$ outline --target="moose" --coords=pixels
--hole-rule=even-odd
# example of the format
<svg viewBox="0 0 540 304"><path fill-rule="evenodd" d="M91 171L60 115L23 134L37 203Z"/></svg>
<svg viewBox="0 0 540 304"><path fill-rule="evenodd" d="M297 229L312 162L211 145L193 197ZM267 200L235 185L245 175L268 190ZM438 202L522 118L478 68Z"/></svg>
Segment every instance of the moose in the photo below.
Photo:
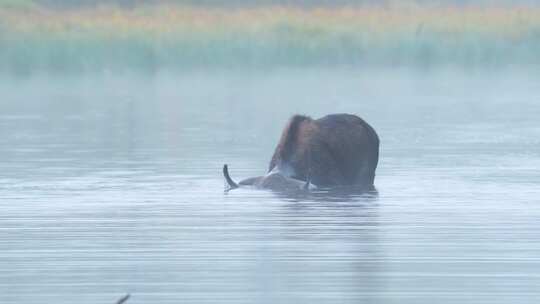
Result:
<svg viewBox="0 0 540 304"><path fill-rule="evenodd" d="M261 176L248 178L236 183L230 176L227 165L223 165L223 174L230 190L243 186L248 186L279 191L306 191L316 188L348 187L365 191L373 190L376 167L378 163L379 145L379 138L374 129L366 122L358 116L350 114L331 114L315 120L307 116L301 115L295 115L291 118L283 131L278 144L270 161L267 174Z"/></svg>

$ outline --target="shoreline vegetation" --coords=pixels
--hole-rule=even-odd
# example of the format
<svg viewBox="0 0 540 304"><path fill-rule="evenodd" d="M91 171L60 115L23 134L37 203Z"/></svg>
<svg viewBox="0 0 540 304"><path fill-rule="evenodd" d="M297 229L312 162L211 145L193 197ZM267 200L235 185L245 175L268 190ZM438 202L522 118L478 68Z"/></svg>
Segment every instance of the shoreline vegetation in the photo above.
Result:
<svg viewBox="0 0 540 304"><path fill-rule="evenodd" d="M530 6L423 6L419 5L311 7L269 5L248 7L211 7L165 3L150 5L119 6L109 5L86 6L64 9L41 6L29 1L0 1L0 74L27 75L40 72L53 73L137 72L176 71L198 68L248 68L326 66L392 67L396 66L425 67L451 66L474 67L540 66L540 7Z"/></svg>

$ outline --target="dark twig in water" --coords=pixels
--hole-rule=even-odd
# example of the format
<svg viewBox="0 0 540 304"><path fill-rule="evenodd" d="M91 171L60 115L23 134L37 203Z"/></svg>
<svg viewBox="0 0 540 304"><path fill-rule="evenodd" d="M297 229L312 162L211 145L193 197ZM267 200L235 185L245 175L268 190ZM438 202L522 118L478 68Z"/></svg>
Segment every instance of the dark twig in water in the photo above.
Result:
<svg viewBox="0 0 540 304"><path fill-rule="evenodd" d="M119 299L116 303L117 304L122 304L127 301L130 297L130 294L126 294L126 295Z"/></svg>

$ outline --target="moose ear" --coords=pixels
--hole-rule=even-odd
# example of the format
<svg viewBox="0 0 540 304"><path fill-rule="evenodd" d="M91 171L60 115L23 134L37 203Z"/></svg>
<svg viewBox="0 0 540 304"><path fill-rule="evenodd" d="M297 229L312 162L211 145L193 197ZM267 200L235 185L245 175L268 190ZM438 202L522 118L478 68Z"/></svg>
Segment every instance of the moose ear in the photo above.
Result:
<svg viewBox="0 0 540 304"><path fill-rule="evenodd" d="M311 178L312 177L308 176L306 182L303 187L303 190L308 191L309 191L311 182Z"/></svg>
<svg viewBox="0 0 540 304"><path fill-rule="evenodd" d="M238 184L235 183L230 176L228 171L228 167L226 163L223 167L223 174L226 181L229 187L228 188L226 191L228 191L239 187Z"/></svg>
<svg viewBox="0 0 540 304"><path fill-rule="evenodd" d="M310 187L311 179L311 153L308 153L308 166L309 166L307 171L306 182L304 186L303 185L303 190L308 191L309 191Z"/></svg>

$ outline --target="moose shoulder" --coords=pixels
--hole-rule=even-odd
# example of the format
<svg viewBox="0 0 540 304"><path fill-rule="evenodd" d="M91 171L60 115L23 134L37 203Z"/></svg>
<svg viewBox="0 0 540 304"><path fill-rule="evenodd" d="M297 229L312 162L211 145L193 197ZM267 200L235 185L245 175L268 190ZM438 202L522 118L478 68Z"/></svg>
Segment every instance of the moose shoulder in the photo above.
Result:
<svg viewBox="0 0 540 304"><path fill-rule="evenodd" d="M276 190L309 189L311 185L324 188L347 186L364 189L369 189L373 187L379 152L379 139L374 129L358 116L349 114L331 114L316 120L306 116L296 115L291 118L284 130L270 162L267 175L265 175L246 179L237 184L229 177L228 166L224 165L223 172L226 180L231 188L248 185Z"/></svg>

